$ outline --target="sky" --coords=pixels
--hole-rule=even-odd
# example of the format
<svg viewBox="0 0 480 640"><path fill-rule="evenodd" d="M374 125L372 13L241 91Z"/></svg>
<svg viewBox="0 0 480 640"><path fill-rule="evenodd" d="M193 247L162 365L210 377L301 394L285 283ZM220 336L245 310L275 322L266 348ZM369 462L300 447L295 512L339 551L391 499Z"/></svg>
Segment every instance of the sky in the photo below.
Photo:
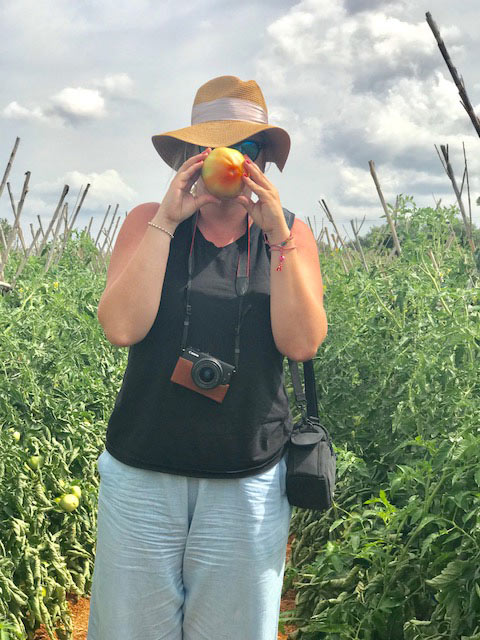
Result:
<svg viewBox="0 0 480 640"><path fill-rule="evenodd" d="M480 115L480 78L476 70L480 53L478 0L429 0L255 0L190 0L185 4L170 0L18 0L0 3L0 180L17 137L21 139L9 178L14 199L18 203L27 170L31 175L21 220L26 239L31 241L30 224L47 227L65 184L71 187L67 199L71 216L82 186L91 185L74 228L84 228L93 215L92 233L97 233L109 205L123 215L142 202L160 202L174 174L156 152L150 136L189 125L196 90L209 79L226 74L257 81L266 99L270 123L285 128L291 136L291 152L282 173L272 164L265 174L278 190L282 204L320 231L323 225L333 230L318 202L325 200L343 236L352 237L352 219L362 234L384 222L383 211L368 166L373 159L387 202L394 204L397 194L412 195L417 206L453 205L455 197L434 146L448 143L453 167L461 180L464 142L469 166L473 222L480 227L480 207L474 203L480 194L480 141L460 101L458 93L424 16L430 10L477 111ZM14 222L10 199L6 187L0 199L0 216Z"/></svg>

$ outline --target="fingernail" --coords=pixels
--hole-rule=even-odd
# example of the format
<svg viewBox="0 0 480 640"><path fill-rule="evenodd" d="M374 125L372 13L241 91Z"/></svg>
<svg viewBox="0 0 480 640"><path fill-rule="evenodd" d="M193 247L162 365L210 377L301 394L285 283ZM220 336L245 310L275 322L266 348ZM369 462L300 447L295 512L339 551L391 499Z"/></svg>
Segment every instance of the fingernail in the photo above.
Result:
<svg viewBox="0 0 480 640"><path fill-rule="evenodd" d="M249 173L244 173L243 176L245 177L249 177L248 174Z"/></svg>
<svg viewBox="0 0 480 640"><path fill-rule="evenodd" d="M247 155L245 155L245 162L250 163L251 163L251 161Z"/></svg>

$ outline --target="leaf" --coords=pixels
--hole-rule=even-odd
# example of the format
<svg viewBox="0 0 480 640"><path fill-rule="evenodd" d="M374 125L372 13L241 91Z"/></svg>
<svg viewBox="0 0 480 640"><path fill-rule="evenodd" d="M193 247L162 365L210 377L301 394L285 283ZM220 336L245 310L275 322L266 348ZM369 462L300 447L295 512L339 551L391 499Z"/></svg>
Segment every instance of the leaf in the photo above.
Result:
<svg viewBox="0 0 480 640"><path fill-rule="evenodd" d="M337 573L342 573L344 570L344 566L342 561L340 557L336 554L332 554L329 558L334 568Z"/></svg>
<svg viewBox="0 0 480 640"><path fill-rule="evenodd" d="M360 536L357 534L353 534L355 535L352 535L350 540L351 542L352 549L355 553L358 551L360 544Z"/></svg>
<svg viewBox="0 0 480 640"><path fill-rule="evenodd" d="M345 519L341 518L336 520L335 520L329 528L329 533L333 532L336 528L345 522Z"/></svg>
<svg viewBox="0 0 480 640"><path fill-rule="evenodd" d="M478 486L480 487L480 468L479 466L475 472L474 477L474 478Z"/></svg>
<svg viewBox="0 0 480 640"><path fill-rule="evenodd" d="M462 577L465 572L465 570L470 568L470 562L468 561L453 560L447 564L440 574L431 579L426 579L426 584L437 589L442 589L454 582L455 583Z"/></svg>
<svg viewBox="0 0 480 640"><path fill-rule="evenodd" d="M441 535L439 532L434 532L429 535L425 539L422 544L421 549L420 557L423 557L430 547L432 542Z"/></svg>
<svg viewBox="0 0 480 640"><path fill-rule="evenodd" d="M417 526L415 530L417 534L426 526L431 523L434 522L436 525L441 526L445 523L444 519L436 515L427 515L429 516L425 516Z"/></svg>

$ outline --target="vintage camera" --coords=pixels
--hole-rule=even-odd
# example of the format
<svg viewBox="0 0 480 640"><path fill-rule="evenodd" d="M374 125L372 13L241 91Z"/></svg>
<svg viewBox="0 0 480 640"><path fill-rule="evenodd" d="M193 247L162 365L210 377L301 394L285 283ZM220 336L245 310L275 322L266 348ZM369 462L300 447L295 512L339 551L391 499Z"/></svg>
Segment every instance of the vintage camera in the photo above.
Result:
<svg viewBox="0 0 480 640"><path fill-rule="evenodd" d="M171 381L206 396L219 403L222 402L228 390L231 377L235 370L235 367L196 349L191 347L186 347L180 356L171 377Z"/></svg>

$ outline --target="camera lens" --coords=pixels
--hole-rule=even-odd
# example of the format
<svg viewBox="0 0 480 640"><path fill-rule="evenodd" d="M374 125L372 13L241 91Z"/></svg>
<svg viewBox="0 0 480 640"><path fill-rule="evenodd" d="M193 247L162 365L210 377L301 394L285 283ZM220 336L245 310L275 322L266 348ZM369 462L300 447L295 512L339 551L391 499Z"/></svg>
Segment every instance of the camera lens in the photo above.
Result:
<svg viewBox="0 0 480 640"><path fill-rule="evenodd" d="M212 359L202 358L197 362L196 362L192 368L191 375L194 382L197 386L206 389L210 389L218 386L222 375L222 369L218 362Z"/></svg>
<svg viewBox="0 0 480 640"><path fill-rule="evenodd" d="M209 383L214 379L215 373L215 372L212 367L206 366L200 370L198 375L202 381L203 382L208 384Z"/></svg>

